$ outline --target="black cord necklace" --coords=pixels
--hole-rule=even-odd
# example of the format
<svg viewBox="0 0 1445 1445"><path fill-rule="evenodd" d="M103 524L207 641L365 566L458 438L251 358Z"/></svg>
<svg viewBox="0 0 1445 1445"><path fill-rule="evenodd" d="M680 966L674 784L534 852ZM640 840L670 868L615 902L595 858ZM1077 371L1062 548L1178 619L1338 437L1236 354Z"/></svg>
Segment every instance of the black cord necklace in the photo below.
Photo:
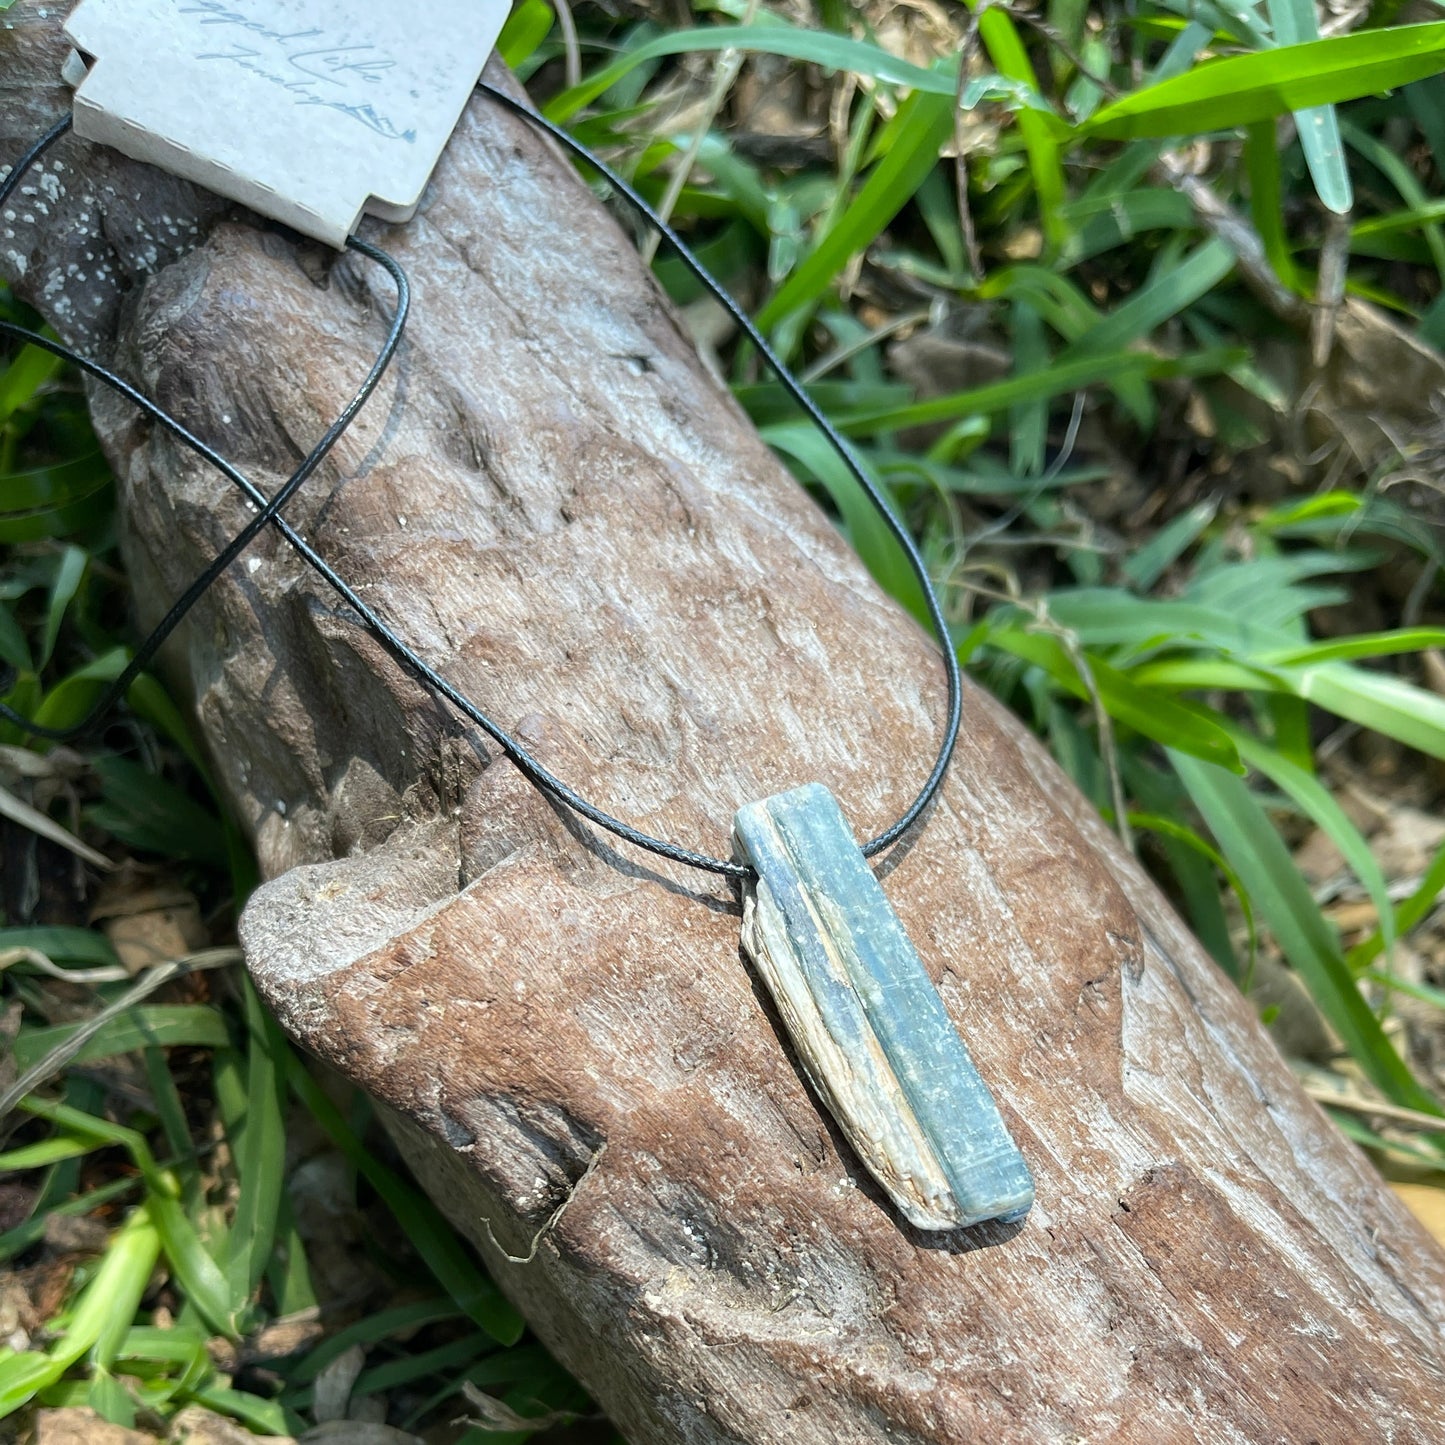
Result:
<svg viewBox="0 0 1445 1445"><path fill-rule="evenodd" d="M489 84L477 83L486 98L545 133L603 177L661 236L752 343L787 392L829 442L904 552L922 593L947 678L947 711L942 740L924 785L899 819L860 848L830 794L817 783L742 807L734 823L735 858L715 857L645 833L582 798L405 643L286 520L281 511L319 466L372 395L400 345L411 300L404 269L385 251L353 235L345 245L385 269L396 287L396 306L382 347L354 397L282 486L269 498L224 457L110 369L50 337L4 321L0 331L65 359L130 402L226 477L256 507L256 514L176 601L82 722L68 729L50 729L0 703L0 715L32 735L70 739L100 723L199 599L265 527L271 526L346 603L396 664L487 734L539 790L604 830L659 857L738 881L745 894L743 942L773 994L809 1077L870 1169L914 1224L934 1229L1023 1216L1032 1201L1032 1179L866 859L889 847L914 825L940 788L956 744L961 718L961 675L940 603L916 544L848 445L739 307L668 224L611 168L555 125ZM67 115L35 142L0 184L2 208L29 169L71 129Z"/></svg>
<svg viewBox="0 0 1445 1445"><path fill-rule="evenodd" d="M196 579L141 644L124 672L110 684L85 719L66 730L46 728L0 703L0 716L33 734L54 740L70 740L89 731L102 721L199 599L262 530L274 524L293 548L356 611L366 629L408 673L445 700L491 737L534 785L576 813L632 845L687 866L741 880L751 875L746 865L708 855L644 833L586 800L555 776L504 729L432 669L326 565L280 515L284 507L330 452L378 385L401 340L410 303L408 280L400 264L382 250L352 235L347 247L385 267L395 283L398 301L389 333L374 365L351 402L281 488L268 500L217 454L156 405L145 400L109 368L85 358L64 345L12 323L0 322L0 332L35 344L70 361L138 406L245 492L260 511ZM749 317L670 226L612 168L554 124L493 87L479 82L478 91L543 131L599 173L634 210L656 228L676 254L743 331L791 397L825 436L902 548L921 587L932 628L939 643L947 680L947 713L943 737L929 775L905 813L861 850L870 858L901 839L926 808L941 785L954 750L961 721L961 678L941 605L917 545L862 467L855 453L756 329ZM0 188L0 207L6 203L25 174L72 127L68 116L59 121L18 160Z"/></svg>

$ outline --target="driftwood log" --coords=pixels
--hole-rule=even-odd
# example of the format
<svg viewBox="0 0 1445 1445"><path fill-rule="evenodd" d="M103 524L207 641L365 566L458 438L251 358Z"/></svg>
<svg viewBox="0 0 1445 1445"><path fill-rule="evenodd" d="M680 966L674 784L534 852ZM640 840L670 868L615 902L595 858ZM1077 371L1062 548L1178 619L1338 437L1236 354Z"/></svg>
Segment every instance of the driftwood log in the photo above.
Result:
<svg viewBox="0 0 1445 1445"><path fill-rule="evenodd" d="M179 654L215 764L271 878L248 908L242 934L256 982L293 1036L384 1102L403 1152L530 1321L637 1445L684 1442L1437 1441L1445 1437L1445 1261L1366 1163L1302 1094L1245 1004L1022 725L975 691L947 789L923 828L885 862L887 888L1038 1177L1038 1204L1024 1224L928 1237L899 1224L818 1111L739 955L737 899L707 878L616 847L549 803L398 670L271 534L209 595ZM408 342L380 394L290 515L403 633L587 796L658 834L721 851L738 803L815 778L834 789L860 833L877 830L910 798L938 736L941 672L927 641L876 587L701 365L620 231L559 158L524 125L475 100L414 222L370 232L409 268L417 293ZM181 184L70 140L2 220L8 274L60 330L107 357L270 489L309 446L366 369L392 298L377 269L271 233ZM107 396L94 396L95 419L121 483L138 606L154 614L248 515L219 479ZM0 139L10 157L63 108L57 17L22 2L0 36ZM529 1240L571 1198L526 1265Z"/></svg>

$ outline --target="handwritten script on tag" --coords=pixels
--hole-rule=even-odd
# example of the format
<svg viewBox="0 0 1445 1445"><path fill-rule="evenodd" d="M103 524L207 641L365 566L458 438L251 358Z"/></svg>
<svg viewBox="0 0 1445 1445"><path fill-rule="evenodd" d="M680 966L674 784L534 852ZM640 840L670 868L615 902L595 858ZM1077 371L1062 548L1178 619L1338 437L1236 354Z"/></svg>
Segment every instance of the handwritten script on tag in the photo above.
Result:
<svg viewBox="0 0 1445 1445"><path fill-rule="evenodd" d="M322 240L340 247L364 210L394 221L408 219L505 21L510 0L429 0L421 6L378 0L81 0L65 27L83 62L73 109L77 133L173 171Z"/></svg>

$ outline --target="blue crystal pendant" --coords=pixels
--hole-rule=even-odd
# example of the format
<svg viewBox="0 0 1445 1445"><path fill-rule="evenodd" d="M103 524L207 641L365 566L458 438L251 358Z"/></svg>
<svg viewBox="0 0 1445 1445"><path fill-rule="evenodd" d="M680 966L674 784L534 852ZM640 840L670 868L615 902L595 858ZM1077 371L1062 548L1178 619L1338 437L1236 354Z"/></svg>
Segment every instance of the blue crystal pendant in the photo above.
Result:
<svg viewBox="0 0 1445 1445"><path fill-rule="evenodd" d="M1031 1174L928 975L829 790L810 784L742 807L733 822L736 855L758 875L744 890L743 945L774 1000L808 1078L863 1163L908 1220L923 1230L947 1230L991 1220L1015 1221L1027 1214L1035 1195Z"/></svg>

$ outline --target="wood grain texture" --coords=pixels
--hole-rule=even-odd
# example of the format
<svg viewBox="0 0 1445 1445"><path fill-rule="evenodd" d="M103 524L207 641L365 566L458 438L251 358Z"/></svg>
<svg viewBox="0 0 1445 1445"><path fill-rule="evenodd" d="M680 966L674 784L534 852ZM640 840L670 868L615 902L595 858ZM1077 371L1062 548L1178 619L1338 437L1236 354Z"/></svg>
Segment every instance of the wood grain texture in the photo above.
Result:
<svg viewBox="0 0 1445 1445"><path fill-rule="evenodd" d="M811 1099L739 954L737 898L703 877L616 850L553 807L405 678L271 536L218 585L175 652L221 775L272 879L248 908L243 937L257 982L292 1034L381 1099L411 1162L539 1332L639 1445L667 1442L1439 1441L1445 1416L1445 1259L1295 1084L1244 1004L1023 727L972 690L958 759L926 826L886 861L886 888L1037 1177L1038 1200L1026 1223L933 1238L900 1225ZM619 231L566 167L527 128L474 101L413 224L372 233L412 271L417 306L407 345L374 404L290 514L399 629L587 796L661 835L723 852L738 803L814 779L832 788L860 835L878 831L912 795L934 745L943 687L930 646L872 582L700 365ZM45 214L4 218L4 264L46 314L105 353L266 487L275 486L347 396L379 340L390 295L377 272L264 232L177 184L69 142ZM138 605L153 615L242 522L246 509L155 431L98 396L96 420L121 480ZM10 155L58 109L56 17L21 2L0 34L0 132ZM526 1267L505 1261L482 1222L516 1255L569 1192L572 1202Z"/></svg>

